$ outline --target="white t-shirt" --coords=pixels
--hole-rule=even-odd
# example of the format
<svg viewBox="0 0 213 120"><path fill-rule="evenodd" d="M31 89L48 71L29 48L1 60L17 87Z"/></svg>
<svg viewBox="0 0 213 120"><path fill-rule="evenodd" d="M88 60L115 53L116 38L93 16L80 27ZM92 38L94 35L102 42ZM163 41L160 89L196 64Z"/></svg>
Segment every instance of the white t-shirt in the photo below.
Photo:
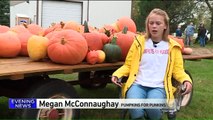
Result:
<svg viewBox="0 0 213 120"><path fill-rule="evenodd" d="M165 41L162 41L154 45L154 44L151 39L148 39L145 43L145 47L143 55L141 60L138 73L136 77L135 83L140 84L144 86L151 87L158 87L163 88L164 86L164 78L166 71L168 59L169 44Z"/></svg>

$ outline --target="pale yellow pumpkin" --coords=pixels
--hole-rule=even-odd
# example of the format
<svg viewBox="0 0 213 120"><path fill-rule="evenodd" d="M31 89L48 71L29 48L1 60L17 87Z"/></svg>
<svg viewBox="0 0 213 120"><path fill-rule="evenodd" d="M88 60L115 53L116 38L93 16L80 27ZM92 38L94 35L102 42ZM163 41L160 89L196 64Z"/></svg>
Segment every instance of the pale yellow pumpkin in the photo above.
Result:
<svg viewBox="0 0 213 120"><path fill-rule="evenodd" d="M32 59L34 61L38 61L42 59L46 58L47 54L47 49L49 40L48 39L48 38L40 36L34 35L30 37L27 44L27 48L30 59Z"/></svg>

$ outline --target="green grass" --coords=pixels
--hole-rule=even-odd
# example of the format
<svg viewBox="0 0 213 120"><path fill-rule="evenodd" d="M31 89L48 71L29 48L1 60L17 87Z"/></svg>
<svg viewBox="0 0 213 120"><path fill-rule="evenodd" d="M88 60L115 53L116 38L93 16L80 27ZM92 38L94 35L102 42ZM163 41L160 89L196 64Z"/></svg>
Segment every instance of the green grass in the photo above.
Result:
<svg viewBox="0 0 213 120"><path fill-rule="evenodd" d="M185 61L185 70L186 68L190 72L192 76L194 81L193 86L194 91L192 100L190 105L186 107L181 109L177 114L177 120L209 120L213 119L213 113L212 115L213 105L213 93L213 60L208 60L204 59L206 60L196 61ZM118 91L116 86L112 84L108 84L105 89L97 89L89 90L80 88L79 85L74 86L76 90L79 95L80 96L84 98L117 98L118 96ZM119 119L119 115L120 110L103 110L99 109L93 110L87 110L83 109L82 111L81 109L81 119ZM7 98L3 97L0 100L0 119L12 118L11 115L13 114L13 110L8 110L7 99ZM59 78L69 80L67 79L76 79L77 75L78 74L74 74L72 77L69 75L55 75L51 77L57 77ZM166 116L163 117L166 118Z"/></svg>

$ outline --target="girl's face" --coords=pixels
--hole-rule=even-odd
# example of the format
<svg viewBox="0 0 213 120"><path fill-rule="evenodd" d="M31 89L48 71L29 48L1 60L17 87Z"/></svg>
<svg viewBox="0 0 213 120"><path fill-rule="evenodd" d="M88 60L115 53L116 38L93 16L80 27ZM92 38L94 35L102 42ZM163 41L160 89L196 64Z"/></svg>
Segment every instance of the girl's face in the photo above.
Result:
<svg viewBox="0 0 213 120"><path fill-rule="evenodd" d="M156 40L154 41L159 42L161 39L162 41L164 31L167 27L164 21L164 17L156 14L151 14L149 17L148 24L148 28L151 35L152 40Z"/></svg>

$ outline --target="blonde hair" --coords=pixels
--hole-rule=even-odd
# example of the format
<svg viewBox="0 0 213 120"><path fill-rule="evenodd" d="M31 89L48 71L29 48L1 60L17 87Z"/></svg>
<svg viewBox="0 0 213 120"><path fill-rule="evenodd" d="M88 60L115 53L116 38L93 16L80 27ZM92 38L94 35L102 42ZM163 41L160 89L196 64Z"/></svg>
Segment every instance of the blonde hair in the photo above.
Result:
<svg viewBox="0 0 213 120"><path fill-rule="evenodd" d="M163 36L163 40L168 41L169 39L168 40L169 30L169 19L168 14L164 11L160 9L156 8L152 10L149 14L146 19L146 26L145 24L146 28L146 33L145 37L146 39L151 38L151 35L149 31L148 24L150 15L154 14L159 15L164 17L164 20L165 24L167 27L164 31Z"/></svg>

